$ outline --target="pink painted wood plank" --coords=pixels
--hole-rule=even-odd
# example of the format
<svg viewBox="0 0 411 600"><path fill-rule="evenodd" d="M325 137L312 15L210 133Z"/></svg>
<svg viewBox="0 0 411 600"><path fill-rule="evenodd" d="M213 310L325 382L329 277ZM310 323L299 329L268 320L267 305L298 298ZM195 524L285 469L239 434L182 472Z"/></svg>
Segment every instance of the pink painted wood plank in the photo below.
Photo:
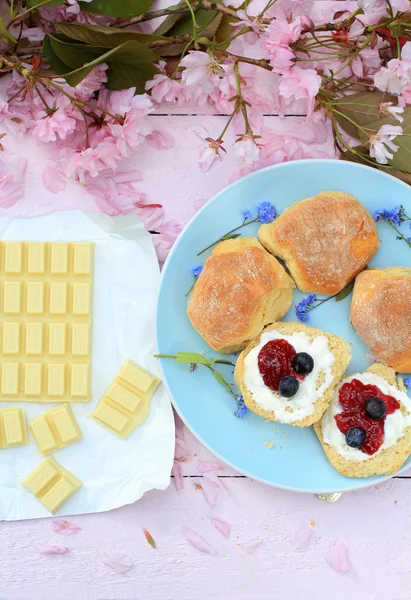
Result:
<svg viewBox="0 0 411 600"><path fill-rule="evenodd" d="M202 478L186 478L184 490L179 494L173 486L163 493L151 492L135 504L108 513L72 518L83 529L74 536L63 537L51 532L51 520L2 523L1 596L9 598L37 598L67 600L75 598L122 600L181 600L230 599L325 600L331 596L335 600L409 600L410 583L411 487L407 481L396 480L376 488L345 495L337 504L328 505L311 496L278 491L247 479L223 479L225 489L213 510L207 505L202 490L196 488ZM338 539L347 545L352 568L347 574L337 574L328 567L323 556ZM102 562L103 552L125 553L133 560L134 566L125 576L112 573ZM301 526L306 527L315 522L312 543L304 553L292 550L290 541ZM190 527L216 549L216 556L203 554L185 542L185 530ZM38 556L35 547L38 542L69 546L70 552L63 556ZM231 537L227 542L208 521L213 515L225 520L232 525ZM157 543L157 551L147 544L142 532L143 526L149 530Z"/></svg>

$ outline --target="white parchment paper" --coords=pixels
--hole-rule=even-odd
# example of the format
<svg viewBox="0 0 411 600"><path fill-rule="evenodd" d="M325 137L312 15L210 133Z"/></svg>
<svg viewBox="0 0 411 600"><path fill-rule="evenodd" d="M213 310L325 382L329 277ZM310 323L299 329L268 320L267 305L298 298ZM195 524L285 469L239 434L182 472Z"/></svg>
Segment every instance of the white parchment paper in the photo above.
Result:
<svg viewBox="0 0 411 600"><path fill-rule="evenodd" d="M159 374L155 358L155 332L154 315L159 276L159 267L150 237L137 217L133 215L113 219L100 213L87 213L80 211L66 211L33 218L0 218L0 240L91 241L95 243L92 366L92 401L88 403L71 403L83 434L83 440L54 453L54 458L83 482L83 487L57 512L60 516L104 511L134 502L150 489L164 489L169 485L174 449L174 423L170 401L162 384L156 391L148 420L126 440L121 440L89 417L124 360L131 358L155 374ZM29 446L0 450L0 520L16 520L49 516L48 512L20 483L43 459L33 438L29 432ZM17 406L24 408L28 420L57 405L50 403L2 403L0 407Z"/></svg>

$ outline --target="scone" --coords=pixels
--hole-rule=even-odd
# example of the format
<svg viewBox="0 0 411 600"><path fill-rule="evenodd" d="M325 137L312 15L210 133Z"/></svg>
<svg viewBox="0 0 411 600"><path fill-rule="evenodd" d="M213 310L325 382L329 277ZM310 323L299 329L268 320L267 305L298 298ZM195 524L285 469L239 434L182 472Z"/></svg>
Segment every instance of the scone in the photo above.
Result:
<svg viewBox="0 0 411 600"><path fill-rule="evenodd" d="M398 372L405 373L411 372L411 268L405 267L390 267L383 269L367 269L356 278L352 299L350 317L352 325L367 347L385 364L393 368Z"/></svg>
<svg viewBox="0 0 411 600"><path fill-rule="evenodd" d="M256 238L242 237L237 239L224 241L217 245L208 259L195 285L188 304L188 316L193 326L211 348L222 353L230 353L244 348L266 325L282 318L288 311L291 306L295 285L280 263L263 248Z"/></svg>
<svg viewBox="0 0 411 600"><path fill-rule="evenodd" d="M377 229L372 217L356 198L346 193L335 191L324 191L313 197L295 203L271 223L261 225L258 234L259 240L273 255L283 259L298 288L304 292L332 295L342 290L368 263L377 251L379 244Z"/></svg>
<svg viewBox="0 0 411 600"><path fill-rule="evenodd" d="M348 477L367 477L375 475L387 475L395 473L403 464L411 453L411 403L401 379L397 381L394 370L380 363L374 363L365 373L350 375L343 379L337 389L329 408L324 415L321 421L315 424L314 428L328 459L337 471Z"/></svg>
<svg viewBox="0 0 411 600"><path fill-rule="evenodd" d="M311 425L320 419L330 402L335 389L351 358L349 346L345 340L337 336L303 324L291 322L279 322L267 327L239 356L235 369L235 381L248 408L264 418L292 425L303 427Z"/></svg>

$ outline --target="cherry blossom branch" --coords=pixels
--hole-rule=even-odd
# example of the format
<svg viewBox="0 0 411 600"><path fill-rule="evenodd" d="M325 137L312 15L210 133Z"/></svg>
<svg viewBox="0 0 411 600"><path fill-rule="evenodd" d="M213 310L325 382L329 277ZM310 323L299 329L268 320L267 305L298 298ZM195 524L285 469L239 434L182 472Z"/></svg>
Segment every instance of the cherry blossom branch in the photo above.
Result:
<svg viewBox="0 0 411 600"><path fill-rule="evenodd" d="M135 24L170 15L188 13L190 9L186 6L182 6L178 8L167 8L140 14L127 20L117 25L118 28L124 28ZM220 12L230 16L238 20L241 18L237 16L237 11L220 3L212 2L209 0L198 0L197 2L193 2L190 6L194 13L200 10L210 10Z"/></svg>
<svg viewBox="0 0 411 600"><path fill-rule="evenodd" d="M218 49L218 51L225 56L229 57L234 59L236 63L242 62L250 64L264 69L270 71L274 70L273 69L268 60L263 58L257 59L237 55L222 49Z"/></svg>

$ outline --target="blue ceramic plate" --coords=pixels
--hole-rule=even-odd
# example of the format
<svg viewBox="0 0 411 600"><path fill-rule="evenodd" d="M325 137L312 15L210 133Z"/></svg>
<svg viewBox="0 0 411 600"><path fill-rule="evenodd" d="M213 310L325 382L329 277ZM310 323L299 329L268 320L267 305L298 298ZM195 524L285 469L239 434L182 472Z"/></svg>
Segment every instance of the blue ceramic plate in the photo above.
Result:
<svg viewBox="0 0 411 600"><path fill-rule="evenodd" d="M205 352L206 356L216 355L193 329L186 314L187 301L185 294L193 280L191 269L205 261L209 253L196 257L199 251L242 222L241 212L246 209L254 211L261 202L270 201L280 212L295 202L325 190L337 190L351 193L361 201L371 213L380 208L393 207L400 204L411 208L411 188L404 183L377 170L348 162L332 160L304 160L277 165L254 173L226 188L204 206L185 228L171 251L163 270L157 309L157 343L159 353L173 354L177 351ZM210 450L227 464L250 477L284 489L314 493L352 490L372 485L387 478L377 477L365 479L347 478L339 474L328 461L312 428L301 428L269 422L250 412L242 419L234 417L235 401L214 379L208 370L200 367L196 372L190 374L186 365L163 359L162 364L163 375L175 408L192 433ZM343 337L352 345L352 359L347 372L363 371L369 366L366 357L366 348L349 324L350 296L341 302L331 300L311 313L310 324ZM395 232L385 223L378 223L382 244L371 264L381 267L397 265L411 265L411 250L401 241L395 240ZM243 230L243 235L256 235L258 225L251 225ZM231 382L233 377L230 366L221 369ZM296 320L294 305L284 320ZM293 300L295 304L305 295L297 291ZM266 441L275 443L271 450L265 445ZM402 469L411 466L410 458Z"/></svg>

